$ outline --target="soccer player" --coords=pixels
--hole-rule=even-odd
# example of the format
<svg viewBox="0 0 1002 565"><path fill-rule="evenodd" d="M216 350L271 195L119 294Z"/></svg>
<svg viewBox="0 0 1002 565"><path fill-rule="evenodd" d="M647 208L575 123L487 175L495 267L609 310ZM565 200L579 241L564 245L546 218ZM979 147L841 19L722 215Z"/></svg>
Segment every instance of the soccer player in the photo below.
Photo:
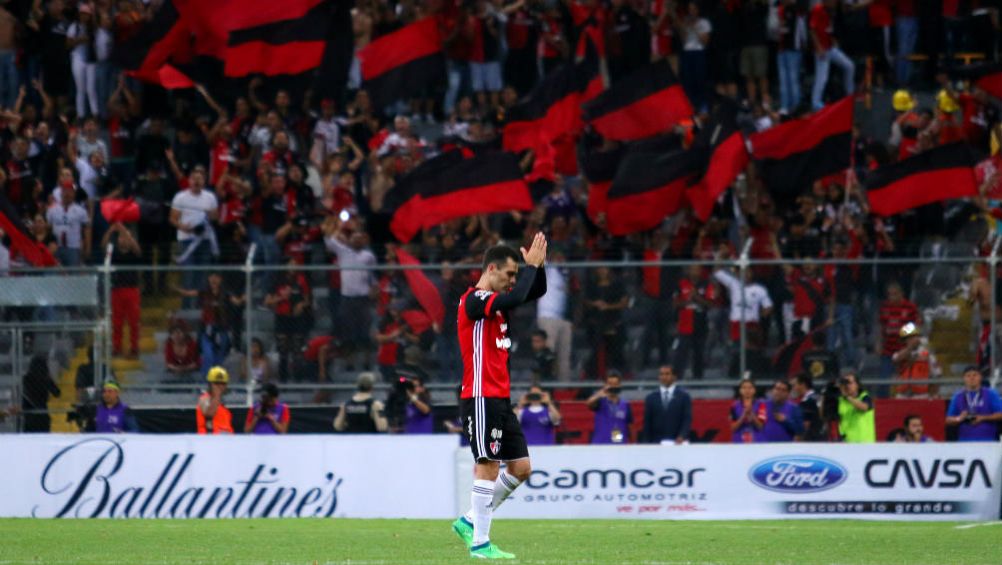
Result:
<svg viewBox="0 0 1002 565"><path fill-rule="evenodd" d="M531 467L525 438L511 405L508 359L511 342L508 331L510 310L540 297L547 291L544 268L547 243L542 233L537 233L528 250L521 248L521 255L526 265L519 274L519 253L509 246L499 245L485 251L482 275L475 287L467 290L460 300L458 308L458 334L464 369L461 393L461 418L475 461L470 512L453 522L453 529L468 546L471 557L489 559L514 559L513 554L502 551L490 542L489 533L493 511L530 475ZM500 472L500 461L505 461L506 469Z"/></svg>

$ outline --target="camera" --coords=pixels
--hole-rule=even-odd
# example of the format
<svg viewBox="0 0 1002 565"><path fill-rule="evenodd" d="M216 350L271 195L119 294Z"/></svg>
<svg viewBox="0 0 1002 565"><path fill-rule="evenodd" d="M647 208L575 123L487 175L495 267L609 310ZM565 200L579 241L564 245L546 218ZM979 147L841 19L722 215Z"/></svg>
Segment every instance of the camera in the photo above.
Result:
<svg viewBox="0 0 1002 565"><path fill-rule="evenodd" d="M72 410L67 413L67 422L74 423L83 431L88 432L93 432L96 428L97 405L92 402L88 401L83 403L75 404Z"/></svg>
<svg viewBox="0 0 1002 565"><path fill-rule="evenodd" d="M620 394L621 390L621 387L608 387L606 391L610 394L616 395Z"/></svg>
<svg viewBox="0 0 1002 565"><path fill-rule="evenodd" d="M528 393L526 396L526 400L530 402L537 402L541 400L542 399L542 395L538 393Z"/></svg>
<svg viewBox="0 0 1002 565"><path fill-rule="evenodd" d="M847 386L850 384L850 380L846 377L840 377L837 379L837 383L839 387Z"/></svg>

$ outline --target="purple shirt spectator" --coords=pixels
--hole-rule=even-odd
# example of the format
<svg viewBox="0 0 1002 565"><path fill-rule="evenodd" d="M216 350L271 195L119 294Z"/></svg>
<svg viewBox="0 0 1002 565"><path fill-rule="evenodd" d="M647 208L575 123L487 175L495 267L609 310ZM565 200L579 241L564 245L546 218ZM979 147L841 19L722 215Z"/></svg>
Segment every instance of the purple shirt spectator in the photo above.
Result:
<svg viewBox="0 0 1002 565"><path fill-rule="evenodd" d="M761 433L765 442L792 442L795 436L800 436L803 432L802 415L799 407L789 401L777 404L771 401L766 403L766 421ZM777 415L781 415L782 419L777 419Z"/></svg>
<svg viewBox="0 0 1002 565"><path fill-rule="evenodd" d="M765 441L763 431L765 430L760 430L750 423L746 423L733 432L732 437L732 443L752 443ZM731 408L731 420L736 421L741 420L744 416L745 412L743 403L739 399L734 401ZM752 401L751 410L758 417L765 418L767 411L766 401L759 399Z"/></svg>
<svg viewBox="0 0 1002 565"><path fill-rule="evenodd" d="M522 430L526 440L527 445L551 445L555 444L555 425L551 418L547 407L540 405L529 405L524 408L519 417Z"/></svg>
<svg viewBox="0 0 1002 565"><path fill-rule="evenodd" d="M276 422L287 423L290 418L290 412L287 404L278 401L269 411ZM265 418L260 418L250 433L260 435L276 435L279 433L271 421ZM253 414L261 412L261 403L255 403L252 409L248 414L248 423L253 418Z"/></svg>
<svg viewBox="0 0 1002 565"><path fill-rule="evenodd" d="M632 410L628 402L620 397L615 403L606 398L599 398L594 418L594 428L591 444L609 444L628 443L630 439L629 432L629 427L633 420Z"/></svg>
<svg viewBox="0 0 1002 565"><path fill-rule="evenodd" d="M434 413L429 411L426 415L411 402L406 405L405 434L429 434L433 433L434 423Z"/></svg>
<svg viewBox="0 0 1002 565"><path fill-rule="evenodd" d="M947 414L948 417L956 417L966 411L969 416L988 416L1002 412L1002 399L996 391L988 387L980 387L977 391L972 391L965 388L954 395L950 403ZM958 429L958 441L995 441L998 433L996 422L983 422L975 424L966 421L959 424Z"/></svg>

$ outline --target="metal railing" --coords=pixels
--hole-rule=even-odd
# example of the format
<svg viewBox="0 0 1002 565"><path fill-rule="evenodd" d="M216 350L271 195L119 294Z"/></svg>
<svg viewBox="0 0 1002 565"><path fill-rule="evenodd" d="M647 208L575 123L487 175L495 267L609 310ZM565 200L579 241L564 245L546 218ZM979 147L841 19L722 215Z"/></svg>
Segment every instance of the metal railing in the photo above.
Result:
<svg viewBox="0 0 1002 565"><path fill-rule="evenodd" d="M643 291L646 273L656 269L667 285L695 264L708 273L718 269L732 270L738 281L739 318L729 319L725 305L718 304L701 313L711 333L704 338L705 379L693 379L688 365L680 371L689 389L727 390L743 375L754 374L762 356L762 328L747 316L747 278L750 273L762 281L762 272L771 272L764 286L771 292L786 284L782 272L789 267L818 269L849 268L865 279L853 292L854 327L848 329L852 345L833 340L840 350L860 346L863 337L876 344L876 306L887 282L897 280L924 307L926 334L933 344L951 343L951 351L938 351L946 361L940 385L956 385L957 366L974 363L975 328L937 322L944 316L964 310L956 298L971 285L971 270L986 268L989 288L987 310L989 354L985 364L994 384L998 384L996 295L999 241L988 256L942 256L918 258L798 259L757 259L750 257L750 239L736 257L706 261L682 260L644 261L591 261L557 264L567 285L566 321L571 322L569 379L566 367L542 380L547 386L559 389L594 385L605 370L615 367L633 379L626 382L630 388L654 387L655 366L676 361L678 307L669 290L652 297ZM296 382L301 368L317 362L303 359L305 341L356 324L370 324L361 333L380 335L383 324L375 319L392 309L421 310L400 273L415 269L438 279L445 268L464 281L480 264L418 265L381 264L363 269L318 263L295 266L316 293L302 327L291 327L292 338L284 341L274 320L276 307L266 297L275 295L275 279L290 272L289 266L254 264L259 257L253 244L241 265L152 266L114 266L110 246L102 265L73 269L77 273L97 273L101 278L101 309L94 343L95 365L115 368L113 336L112 293L114 275L125 272L174 274L184 272L205 274L220 273L228 284L226 291L244 296L240 311L233 313L225 361L233 370L232 387L249 406L254 400L252 373L254 340L263 337L269 363L281 362L280 373L292 377L282 384L283 392L295 398L318 390L341 394L352 390L355 374L366 366L375 369L376 345L369 346L358 363L342 356L358 352L338 350L322 383L312 374L309 383ZM202 340L204 327L197 308L169 309L163 320L146 320L155 327L156 349L144 354L138 365L119 374L125 393L138 395L138 404L158 403L157 396L192 392L201 382L200 369L189 382L171 382L163 377L160 363L171 320L189 320L189 329ZM331 274L365 269L393 289L372 301L364 321L343 319L332 303L342 298L328 280ZM406 349L412 349L431 379L430 388L444 397L452 392L459 381L435 382L440 371L455 375L457 367L444 367L440 350L448 343L433 327L412 343L401 340L398 357L403 363ZM531 306L516 314L513 326L517 344L512 351L514 386L521 387L533 379L534 362L529 331L536 323ZM614 283L625 290L627 303L610 328L597 327L598 321L617 317L591 307L596 273L601 267L610 269ZM896 381L881 374L879 350L851 360L870 384L885 389ZM766 358L773 358L790 329L776 326L786 323L781 312L774 312L765 323ZM11 322L0 327L13 331L30 330L30 323ZM732 344L726 335L732 321L738 329ZM247 385L237 383L241 365L245 368ZM34 269L11 270L11 276L40 272ZM20 364L10 369L16 380L25 368ZM780 310L791 301L776 299L774 309ZM94 322L68 322L60 327L69 328Z"/></svg>

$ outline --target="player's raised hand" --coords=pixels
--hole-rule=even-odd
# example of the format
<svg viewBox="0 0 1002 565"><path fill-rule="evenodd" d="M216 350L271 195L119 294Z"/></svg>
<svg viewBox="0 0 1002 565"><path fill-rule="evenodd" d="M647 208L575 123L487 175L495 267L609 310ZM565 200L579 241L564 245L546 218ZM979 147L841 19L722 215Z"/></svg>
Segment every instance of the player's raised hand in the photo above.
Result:
<svg viewBox="0 0 1002 565"><path fill-rule="evenodd" d="M521 248L522 255L527 265L541 267L545 261L547 244L544 234L539 231L535 236L528 250Z"/></svg>

